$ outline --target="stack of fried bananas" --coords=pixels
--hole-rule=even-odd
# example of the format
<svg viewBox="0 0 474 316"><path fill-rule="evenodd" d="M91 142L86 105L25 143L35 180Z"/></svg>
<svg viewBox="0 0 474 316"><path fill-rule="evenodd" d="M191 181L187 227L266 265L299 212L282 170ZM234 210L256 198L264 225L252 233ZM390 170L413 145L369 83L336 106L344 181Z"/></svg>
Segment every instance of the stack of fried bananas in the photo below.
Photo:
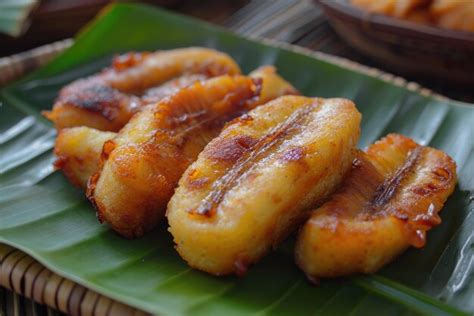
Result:
<svg viewBox="0 0 474 316"><path fill-rule="evenodd" d="M420 145L405 136L392 134L375 143L364 152L356 149L359 137L361 116L353 102L345 99L305 98L271 66L263 66L243 76L236 62L224 53L204 48L185 48L150 53L131 53L115 58L111 67L98 74L73 82L62 89L52 110L44 115L54 122L58 132L55 148L56 168L61 169L70 181L84 190L97 211L98 218L126 238L137 238L155 228L166 217L179 254L192 267L216 275L241 274L299 228L295 252L297 265L312 279L360 273L373 273L411 246L424 246L427 231L441 222L438 214L456 184L456 165L450 157L441 151Z"/></svg>

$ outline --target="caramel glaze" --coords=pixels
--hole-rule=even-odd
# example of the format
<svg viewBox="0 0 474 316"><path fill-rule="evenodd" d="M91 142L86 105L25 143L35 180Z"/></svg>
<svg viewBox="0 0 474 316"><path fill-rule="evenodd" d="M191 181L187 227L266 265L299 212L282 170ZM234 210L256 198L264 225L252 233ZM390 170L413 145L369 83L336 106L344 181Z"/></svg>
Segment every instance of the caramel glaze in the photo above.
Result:
<svg viewBox="0 0 474 316"><path fill-rule="evenodd" d="M196 214L210 217L215 214L218 206L228 191L237 184L239 179L245 176L250 170L256 166L258 162L270 154L273 148L295 133L301 130L309 116L308 114L314 110L315 104L309 104L295 111L288 119L271 129L268 134L256 141L247 139L243 143L241 139L233 139L238 144L243 144L240 158L233 165L222 177L215 181L209 193L197 208L189 211L192 214ZM215 154L213 157L221 158L222 154ZM235 157L234 153L231 153L231 157ZM225 146L223 149L225 154L226 149Z"/></svg>
<svg viewBox="0 0 474 316"><path fill-rule="evenodd" d="M442 222L438 215L447 199L454 189L456 182L456 164L448 155L439 150L419 145L409 138L401 135L391 134L368 147L366 152L358 152L351 168L338 190L323 204L313 211L309 219L300 230L295 248L296 263L312 281L319 278L336 277L360 273L373 273L391 261L410 246L423 247L426 242L426 232Z"/></svg>
<svg viewBox="0 0 474 316"><path fill-rule="evenodd" d="M448 156L441 152L428 147L419 146L410 152L404 164L396 171L394 175L379 186L371 203L372 208L376 211L374 216L393 216L404 222L407 231L409 243L415 247L423 247L426 242L426 232L441 223L441 219L438 214L442 207L446 198L453 190L456 180L456 166L454 161ZM426 178L421 181L417 182L416 177L423 169L427 169ZM438 156L436 160L430 160L429 155ZM403 192L406 187L408 192Z"/></svg>
<svg viewBox="0 0 474 316"><path fill-rule="evenodd" d="M387 138L373 145L367 154L361 152L353 164L353 169L338 193L337 197L346 194L364 201L360 210L344 213L348 210L340 204L331 211L339 216L353 216L362 220L374 220L388 216L392 216L403 222L405 227L409 244L416 247L423 247L426 242L426 231L441 223L438 213L441 209L446 198L453 190L456 180L456 166L454 161L441 151L428 147L418 145L410 139L401 135L389 134ZM380 160L374 148L384 146L386 142L396 143L399 147L393 149L400 157L393 159L387 163L389 159Z"/></svg>

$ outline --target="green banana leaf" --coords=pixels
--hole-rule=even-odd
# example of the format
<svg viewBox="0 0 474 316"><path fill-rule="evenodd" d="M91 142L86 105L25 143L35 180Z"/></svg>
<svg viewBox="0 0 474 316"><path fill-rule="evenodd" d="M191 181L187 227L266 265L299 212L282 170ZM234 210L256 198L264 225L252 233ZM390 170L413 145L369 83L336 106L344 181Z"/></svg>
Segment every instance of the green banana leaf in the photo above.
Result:
<svg viewBox="0 0 474 316"><path fill-rule="evenodd" d="M141 5L117 4L107 9L78 36L74 46L39 71L1 90L0 126L0 241L23 250L57 273L103 294L146 311L159 314L225 315L240 314L304 315L311 314L329 315L474 314L474 233L473 195L474 183L474 106L431 96L425 96L406 88L337 64L327 59L243 38L209 24ZM293 263L292 238L253 267L245 277L215 277L190 269L174 251L172 240L164 223L153 232L139 240L125 240L97 221L94 210L80 191L72 187L61 174L53 171L51 164L54 159L51 150L55 136L52 126L39 115L41 110L50 108L59 89L70 81L97 71L109 63L111 56L122 51L164 49L194 45L213 47L231 54L247 72L262 64L275 64L282 75L308 96L343 97L353 99L363 114L361 148L390 132L399 132L414 138L418 142L444 150L456 160L459 174L458 186L442 212L443 223L428 234L428 243L424 249L410 249L376 275L324 281L317 285L311 285Z"/></svg>
<svg viewBox="0 0 474 316"><path fill-rule="evenodd" d="M4 33L16 37L20 36L26 30L29 25L28 17L33 9L38 5L39 1L37 0L2 0L0 3L0 33Z"/></svg>

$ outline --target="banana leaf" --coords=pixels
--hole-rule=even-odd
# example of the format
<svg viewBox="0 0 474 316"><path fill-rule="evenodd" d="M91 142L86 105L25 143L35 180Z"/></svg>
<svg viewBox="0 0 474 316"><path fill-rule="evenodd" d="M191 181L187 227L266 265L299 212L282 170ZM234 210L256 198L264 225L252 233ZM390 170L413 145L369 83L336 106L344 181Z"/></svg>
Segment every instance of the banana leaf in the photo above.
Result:
<svg viewBox="0 0 474 316"><path fill-rule="evenodd" d="M45 67L1 91L0 126L0 242L14 246L31 255L53 271L98 292L143 310L159 314L225 315L240 314L304 315L311 314L329 315L470 314L474 313L473 207L474 171L474 106L414 91L398 80L398 84L388 82L374 71L360 71L349 64L289 47L243 38L206 23L142 5L118 4L108 8L79 35L72 47ZM131 50L166 49L194 45L216 48L232 55L246 72L264 64L275 64L282 75L308 96L345 97L354 100L363 115L360 147L364 147L389 132L399 132L414 138L418 142L444 150L456 160L459 176L458 186L441 214L443 223L428 234L428 243L424 249L411 249L375 275L323 281L318 285L311 285L293 263L292 238L253 267L245 277L214 277L191 269L177 256L165 223L146 236L136 240L125 240L97 221L94 210L80 191L72 187L60 173L52 171L52 149L55 136L52 126L40 116L40 111L49 108L61 87L74 79L96 72L108 64L114 54Z"/></svg>
<svg viewBox="0 0 474 316"><path fill-rule="evenodd" d="M4 33L16 37L20 36L27 28L29 23L28 18L32 10L38 5L39 1L37 0L2 0L0 3L0 33Z"/></svg>

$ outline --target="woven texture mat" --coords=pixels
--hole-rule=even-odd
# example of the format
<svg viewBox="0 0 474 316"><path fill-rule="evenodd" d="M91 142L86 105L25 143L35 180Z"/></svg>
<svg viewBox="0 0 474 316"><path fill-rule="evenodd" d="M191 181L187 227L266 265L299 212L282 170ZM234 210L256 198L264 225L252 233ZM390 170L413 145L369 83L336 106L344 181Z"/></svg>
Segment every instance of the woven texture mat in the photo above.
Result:
<svg viewBox="0 0 474 316"><path fill-rule="evenodd" d="M91 291L50 271L31 257L16 249L0 244L0 315L57 315L63 313L74 315L146 315L144 313ZM233 31L246 36L271 39L304 47L301 51L306 54L320 54L309 51L319 51L371 64L365 58L357 54L339 39L331 29L321 10L309 0L290 1L286 0L266 1L253 0L232 15L217 22ZM0 86L18 78L40 67L73 44L73 40L68 39L5 58L0 58ZM323 57L346 67L354 68L394 83L425 94L432 94L429 90L420 88L417 84L407 82L400 78L338 58L324 55Z"/></svg>

